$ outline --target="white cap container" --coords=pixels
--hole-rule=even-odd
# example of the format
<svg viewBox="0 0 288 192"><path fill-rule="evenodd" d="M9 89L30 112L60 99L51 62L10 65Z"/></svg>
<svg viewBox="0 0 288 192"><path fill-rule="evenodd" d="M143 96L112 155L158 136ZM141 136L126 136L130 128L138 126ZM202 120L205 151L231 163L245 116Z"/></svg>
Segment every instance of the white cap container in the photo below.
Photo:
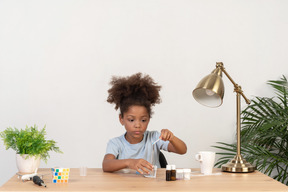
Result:
<svg viewBox="0 0 288 192"><path fill-rule="evenodd" d="M184 175L182 174L184 174L184 170L182 169L176 169L176 179L179 180L183 180Z"/></svg>
<svg viewBox="0 0 288 192"><path fill-rule="evenodd" d="M191 173L191 169L183 169L183 174L184 180L190 180Z"/></svg>

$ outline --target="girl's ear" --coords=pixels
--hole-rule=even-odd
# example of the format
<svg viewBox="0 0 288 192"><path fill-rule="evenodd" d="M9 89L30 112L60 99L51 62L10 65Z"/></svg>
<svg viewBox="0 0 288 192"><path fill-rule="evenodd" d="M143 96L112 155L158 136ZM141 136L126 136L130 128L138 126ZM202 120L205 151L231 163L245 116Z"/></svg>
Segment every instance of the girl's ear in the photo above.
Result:
<svg viewBox="0 0 288 192"><path fill-rule="evenodd" d="M119 114L119 120L122 125L124 125L124 121L123 118L121 114Z"/></svg>

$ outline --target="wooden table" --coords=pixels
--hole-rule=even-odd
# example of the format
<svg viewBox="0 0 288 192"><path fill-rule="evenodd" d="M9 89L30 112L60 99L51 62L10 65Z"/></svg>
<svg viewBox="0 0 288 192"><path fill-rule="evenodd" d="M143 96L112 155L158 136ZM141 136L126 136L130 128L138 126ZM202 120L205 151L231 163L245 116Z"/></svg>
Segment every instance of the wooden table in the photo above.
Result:
<svg viewBox="0 0 288 192"><path fill-rule="evenodd" d="M288 187L285 185L257 171L250 173L230 173L222 172L218 169L214 169L213 173L217 173L221 175L201 176L192 176L190 180L165 181L165 169L158 169L157 174L157 178L146 178L141 175L138 175L134 173L103 173L101 168L89 168L87 171L87 176L81 177L79 175L79 170L72 168L70 172L69 181L68 183L62 183L56 184L52 183L50 169L40 169L38 173L46 173L43 178L43 179L48 188L36 185L31 181L22 182L16 175L14 176L0 188L0 191L4 191L9 192L13 191L17 192L32 191L78 191L76 192L85 191L135 191L139 192L150 191L192 191L200 191L235 192L240 192L259 191L272 192L284 191L288 192ZM192 171L199 171L199 169L192 169Z"/></svg>

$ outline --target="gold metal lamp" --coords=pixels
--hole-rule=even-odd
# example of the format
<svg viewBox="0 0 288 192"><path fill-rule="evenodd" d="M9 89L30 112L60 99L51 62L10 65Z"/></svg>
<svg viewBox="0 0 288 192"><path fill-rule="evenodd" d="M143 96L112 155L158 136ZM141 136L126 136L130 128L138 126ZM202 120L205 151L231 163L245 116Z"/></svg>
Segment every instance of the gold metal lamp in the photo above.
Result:
<svg viewBox="0 0 288 192"><path fill-rule="evenodd" d="M240 123L240 115L241 111L240 104L240 97L243 97L247 104L250 104L250 102L244 94L240 86L234 82L225 69L222 62L216 62L216 69L212 71L212 73L208 75L201 80L193 91L193 98L201 104L210 107L217 107L221 105L223 101L224 91L224 85L222 79L222 72L227 76L234 86L234 91L236 92L237 106L237 153L235 157L226 164L222 166L222 171L231 172L245 173L249 172L253 172L256 168L249 163L243 158L241 154L240 131L241 126Z"/></svg>

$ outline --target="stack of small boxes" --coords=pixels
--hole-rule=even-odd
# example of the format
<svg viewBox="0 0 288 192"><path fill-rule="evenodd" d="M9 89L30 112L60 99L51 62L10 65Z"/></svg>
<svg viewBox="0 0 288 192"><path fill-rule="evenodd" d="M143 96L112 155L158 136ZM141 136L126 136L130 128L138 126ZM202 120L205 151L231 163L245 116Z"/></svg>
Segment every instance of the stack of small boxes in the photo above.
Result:
<svg viewBox="0 0 288 192"><path fill-rule="evenodd" d="M70 169L68 168L54 168L50 169L52 170L52 183L68 183Z"/></svg>

